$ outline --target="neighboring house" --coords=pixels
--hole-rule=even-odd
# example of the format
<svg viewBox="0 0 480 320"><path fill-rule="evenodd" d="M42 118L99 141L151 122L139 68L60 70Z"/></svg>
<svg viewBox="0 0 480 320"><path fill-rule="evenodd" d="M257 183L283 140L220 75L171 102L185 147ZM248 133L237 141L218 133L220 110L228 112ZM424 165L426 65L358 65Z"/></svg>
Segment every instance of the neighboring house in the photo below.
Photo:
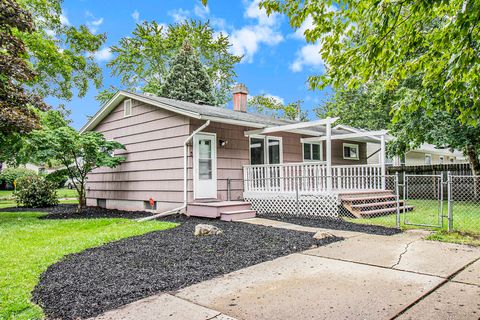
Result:
<svg viewBox="0 0 480 320"><path fill-rule="evenodd" d="M262 115L246 113L247 91L244 85L237 85L234 89L234 108L230 109L168 99L151 95L120 91L89 120L80 131L97 131L103 133L106 138L115 140L125 145L126 150L118 150L116 154L125 156L126 160L116 169L98 168L88 176L87 191L87 205L130 210L143 210L148 209L158 212L170 210L183 210L188 205L188 214L223 217L221 206L231 206L229 213L249 213L240 201L246 198L252 202L269 194L273 196L312 192L319 195L325 194L338 196L340 191L385 190L385 183L381 177L385 175L384 161L381 156L377 165L367 165L367 143L376 143L383 147L379 154L384 155L385 131L371 132L331 127L336 120L330 118L308 122L275 119ZM216 207L213 213L204 207ZM219 202L223 200L238 200L229 203ZM337 202L331 204L336 208Z"/></svg>
<svg viewBox="0 0 480 320"><path fill-rule="evenodd" d="M463 155L461 151L456 150L452 151L449 149L439 149L430 144L423 144L420 148L407 152L404 157L396 157L392 159L387 158L386 163L390 165L398 166L401 165L412 166L429 165L446 164L450 163L454 164L463 163L468 163L468 160ZM378 147L374 144L367 144L368 163L378 163Z"/></svg>
<svg viewBox="0 0 480 320"><path fill-rule="evenodd" d="M27 169L32 170L38 174L43 173L50 173L56 170L57 169L53 169L47 168L44 166L37 165L35 164L28 163L24 165L21 165L19 166ZM0 172L8 167L10 167L5 163L1 164L0 165Z"/></svg>

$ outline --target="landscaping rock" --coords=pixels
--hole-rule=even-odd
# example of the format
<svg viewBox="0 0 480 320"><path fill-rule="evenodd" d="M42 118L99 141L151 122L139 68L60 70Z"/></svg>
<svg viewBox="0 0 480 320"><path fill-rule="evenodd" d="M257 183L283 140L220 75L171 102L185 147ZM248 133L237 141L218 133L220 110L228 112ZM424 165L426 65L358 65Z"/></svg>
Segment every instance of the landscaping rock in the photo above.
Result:
<svg viewBox="0 0 480 320"><path fill-rule="evenodd" d="M328 238L333 238L336 236L332 234L327 232L320 231L316 233L315 233L313 237L315 239L320 240Z"/></svg>
<svg viewBox="0 0 480 320"><path fill-rule="evenodd" d="M160 220L181 223L177 228L150 233L140 236L124 239L78 253L66 256L63 260L49 267L42 275L38 284L33 292L33 300L42 307L48 319L75 319L93 317L107 311L155 294L172 291L253 265L293 253L309 249L313 245L321 246L343 239L331 237L320 240L313 239L313 233L259 226L237 222L228 222L175 215ZM210 236L198 237L194 235L195 226L206 222L224 231L223 236Z"/></svg>
<svg viewBox="0 0 480 320"><path fill-rule="evenodd" d="M214 235L218 235L223 234L223 231L217 227L213 226L214 225L203 224L199 224L195 226L195 228L194 235L197 236Z"/></svg>

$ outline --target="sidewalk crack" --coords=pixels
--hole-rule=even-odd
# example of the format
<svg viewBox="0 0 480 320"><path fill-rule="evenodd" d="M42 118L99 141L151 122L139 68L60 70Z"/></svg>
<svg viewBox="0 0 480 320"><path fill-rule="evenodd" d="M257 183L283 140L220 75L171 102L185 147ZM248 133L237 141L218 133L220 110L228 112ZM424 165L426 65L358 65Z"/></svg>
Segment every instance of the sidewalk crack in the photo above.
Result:
<svg viewBox="0 0 480 320"><path fill-rule="evenodd" d="M395 264L390 267L393 268L394 268L400 264L403 257L403 255L405 255L408 251L409 248L411 244L417 241L418 240L414 240L410 242L405 246L405 247L404 251L400 254L398 259L396 263Z"/></svg>

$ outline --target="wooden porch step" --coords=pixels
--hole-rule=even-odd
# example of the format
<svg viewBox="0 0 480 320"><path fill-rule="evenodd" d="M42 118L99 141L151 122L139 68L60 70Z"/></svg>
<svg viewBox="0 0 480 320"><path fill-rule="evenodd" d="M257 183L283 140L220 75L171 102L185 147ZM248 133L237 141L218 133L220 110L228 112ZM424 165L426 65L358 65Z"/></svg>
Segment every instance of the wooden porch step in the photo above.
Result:
<svg viewBox="0 0 480 320"><path fill-rule="evenodd" d="M255 210L238 210L236 211L226 211L221 213L220 219L224 221L235 221L245 219L253 218L257 215Z"/></svg>
<svg viewBox="0 0 480 320"><path fill-rule="evenodd" d="M351 202L366 201L370 201L380 199L391 199L396 198L396 195L392 194L387 194L385 195L372 196L364 197L358 197L344 198L340 199L344 202Z"/></svg>
<svg viewBox="0 0 480 320"><path fill-rule="evenodd" d="M379 209L367 211L363 211L359 214L364 218L370 218L387 214L394 213L396 212L397 208L395 207L390 207L392 208ZM400 206L400 212L403 212L403 210L408 211L412 211L414 208L414 206Z"/></svg>
<svg viewBox="0 0 480 320"><path fill-rule="evenodd" d="M377 207L391 205L396 205L397 201L387 201L383 202L374 202L370 203L354 204L350 206L355 209L359 208L359 209L367 207ZM399 200L399 203L401 204L405 201L403 200Z"/></svg>

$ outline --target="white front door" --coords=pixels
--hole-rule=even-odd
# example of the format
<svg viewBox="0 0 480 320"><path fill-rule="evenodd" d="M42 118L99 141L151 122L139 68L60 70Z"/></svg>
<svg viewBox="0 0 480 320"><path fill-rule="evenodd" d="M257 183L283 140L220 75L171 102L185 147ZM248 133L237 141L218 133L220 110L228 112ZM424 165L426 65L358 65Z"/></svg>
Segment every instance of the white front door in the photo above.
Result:
<svg viewBox="0 0 480 320"><path fill-rule="evenodd" d="M194 136L194 181L194 199L217 198L217 179L216 156L216 134L205 134L201 133Z"/></svg>

